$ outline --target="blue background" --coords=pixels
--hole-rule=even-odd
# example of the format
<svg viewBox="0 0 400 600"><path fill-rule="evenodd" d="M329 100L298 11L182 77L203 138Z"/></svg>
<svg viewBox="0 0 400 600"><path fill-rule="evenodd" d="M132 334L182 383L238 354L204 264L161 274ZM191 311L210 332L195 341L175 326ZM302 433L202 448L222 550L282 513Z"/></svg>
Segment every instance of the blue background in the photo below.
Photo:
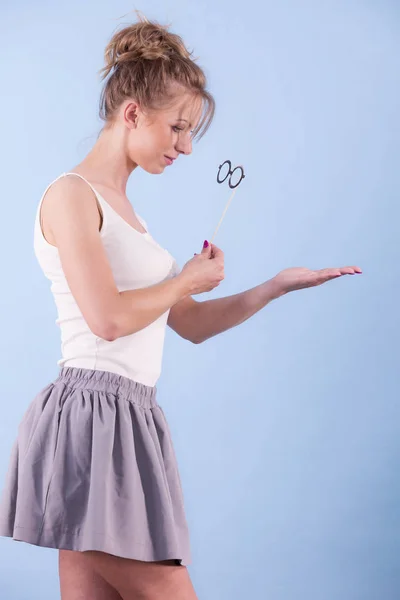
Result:
<svg viewBox="0 0 400 600"><path fill-rule="evenodd" d="M317 288L295 292L271 303L249 321L196 347L168 330L158 396L170 423L180 466L191 533L193 562L189 569L199 598L210 600L257 598L276 600L396 600L400 593L400 541L399 276L399 124L400 8L395 1L257 2L152 0L143 5L106 0L74 2L26 2L0 7L2 92L0 96L2 187L2 320L1 324L2 414L0 425L0 474L3 481L19 420L36 393L56 375L60 346L55 307L48 285L33 255L33 221L39 198L50 181L82 160L94 143L102 124L97 115L104 47L118 24L135 22L135 14L116 20L136 7L181 35L205 69L218 108L212 128L194 148L194 152L157 177L137 169L128 184L128 193L135 210L147 220L152 235L174 254L181 266L212 236L229 196L229 187L216 184L217 167L227 157L247 171L215 240L225 253L226 278L216 290L197 299L226 296L255 286L287 267L361 266L364 275L344 277ZM0 538L0 591L9 600L58 598L57 552Z"/></svg>

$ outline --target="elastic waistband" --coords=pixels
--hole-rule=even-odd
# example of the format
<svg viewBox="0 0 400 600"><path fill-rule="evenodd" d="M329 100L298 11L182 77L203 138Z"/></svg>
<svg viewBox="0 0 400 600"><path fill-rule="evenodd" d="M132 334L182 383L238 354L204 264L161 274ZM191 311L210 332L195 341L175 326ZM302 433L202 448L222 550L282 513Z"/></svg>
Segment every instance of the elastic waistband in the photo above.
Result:
<svg viewBox="0 0 400 600"><path fill-rule="evenodd" d="M62 367L56 380L58 382L62 382L74 389L85 389L114 394L123 396L127 400L144 407L149 408L157 406L156 395L157 390L156 386L152 387L113 372L108 371L96 370L74 367Z"/></svg>

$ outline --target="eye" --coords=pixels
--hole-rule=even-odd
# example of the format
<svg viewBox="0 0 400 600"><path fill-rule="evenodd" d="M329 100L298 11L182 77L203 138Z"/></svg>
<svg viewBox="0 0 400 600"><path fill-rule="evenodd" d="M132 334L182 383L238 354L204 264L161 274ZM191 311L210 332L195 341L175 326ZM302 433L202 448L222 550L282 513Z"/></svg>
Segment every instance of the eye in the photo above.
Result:
<svg viewBox="0 0 400 600"><path fill-rule="evenodd" d="M179 131L183 131L183 128L179 128L178 126L173 126L172 128L175 132Z"/></svg>

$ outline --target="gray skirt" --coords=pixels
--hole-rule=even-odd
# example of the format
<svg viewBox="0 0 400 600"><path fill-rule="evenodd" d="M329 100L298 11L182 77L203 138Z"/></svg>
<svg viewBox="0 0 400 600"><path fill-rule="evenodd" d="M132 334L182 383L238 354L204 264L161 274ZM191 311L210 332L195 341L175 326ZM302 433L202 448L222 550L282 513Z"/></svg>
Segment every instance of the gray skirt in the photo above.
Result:
<svg viewBox="0 0 400 600"><path fill-rule="evenodd" d="M182 487L170 431L163 410L156 400L156 389L111 372L64 366L55 380L39 392L28 407L18 427L18 434L12 448L9 466L0 501L0 535L43 547L80 551L97 550L121 557L147 561L174 559L177 564L187 565L191 562L189 535L185 513Z"/></svg>

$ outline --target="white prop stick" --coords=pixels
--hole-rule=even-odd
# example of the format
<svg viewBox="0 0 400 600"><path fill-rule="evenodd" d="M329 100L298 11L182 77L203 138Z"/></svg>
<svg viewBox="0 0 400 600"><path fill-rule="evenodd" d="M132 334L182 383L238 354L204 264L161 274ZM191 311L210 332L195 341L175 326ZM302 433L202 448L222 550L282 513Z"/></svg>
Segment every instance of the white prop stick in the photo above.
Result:
<svg viewBox="0 0 400 600"><path fill-rule="evenodd" d="M244 171L242 166L240 165L236 167L232 170L232 164L230 160L225 160L219 167L217 178L217 182L220 184L224 182L229 174L229 186L234 189L234 190L225 208L219 223L211 239L211 243L212 243L216 235L225 215L230 204L234 196L238 186L242 180L245 176ZM239 180L236 185L232 185L232 178L236 170L241 170L241 176ZM221 170L226 164L229 170L223 179L221 181L220 176Z"/></svg>
<svg viewBox="0 0 400 600"><path fill-rule="evenodd" d="M215 237L222 222L230 204L237 190L237 187L236 187L233 192L225 208L219 223L211 239L211 243L212 243Z"/></svg>

